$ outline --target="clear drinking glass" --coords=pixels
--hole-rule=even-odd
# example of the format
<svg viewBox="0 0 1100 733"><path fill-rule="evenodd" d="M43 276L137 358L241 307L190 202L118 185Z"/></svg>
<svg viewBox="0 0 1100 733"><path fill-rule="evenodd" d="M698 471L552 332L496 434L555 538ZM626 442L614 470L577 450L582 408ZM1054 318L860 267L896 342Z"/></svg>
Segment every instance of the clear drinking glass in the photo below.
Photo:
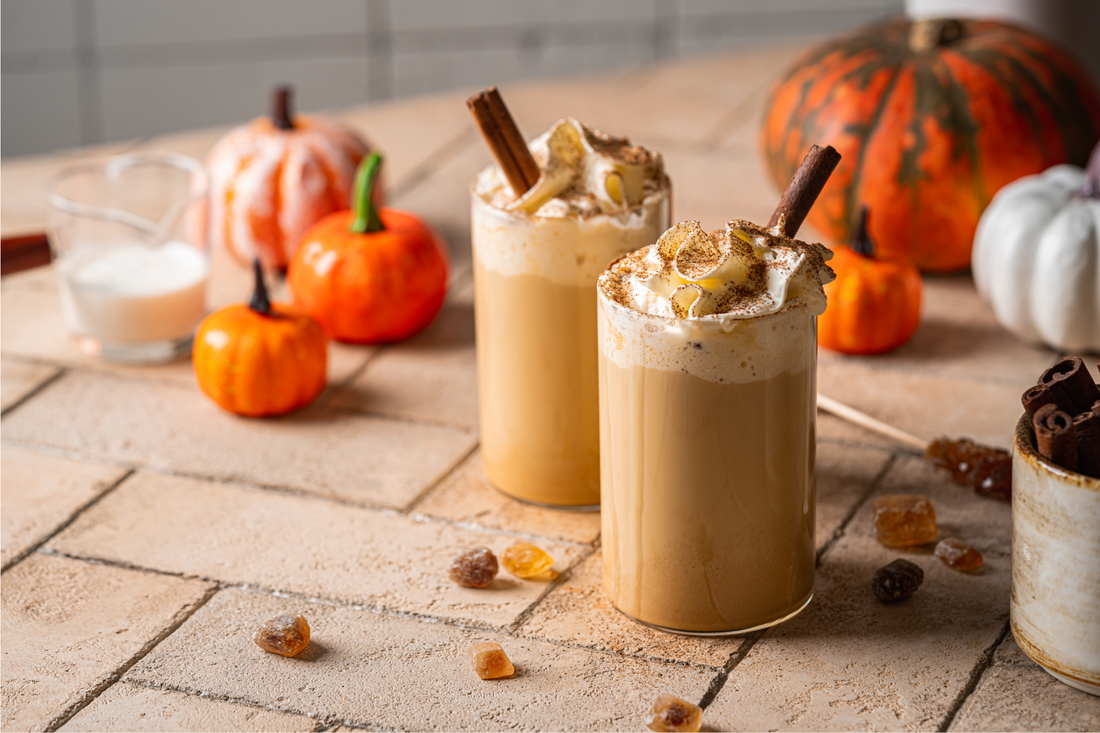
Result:
<svg viewBox="0 0 1100 733"><path fill-rule="evenodd" d="M598 316L602 485L602 539L605 593L620 611L639 622L669 631L699 635L742 633L780 623L801 611L812 598L814 583L816 372L816 319L799 300L769 315L727 320L670 318L640 312L619 304L600 287Z"/></svg>
<svg viewBox="0 0 1100 733"><path fill-rule="evenodd" d="M131 154L67 167L58 172L47 185L49 241L55 257L64 318L80 349L109 360L133 363L157 363L189 355L194 330L205 314L205 295L210 269L206 224L207 172L197 160L174 154Z"/></svg>
<svg viewBox="0 0 1100 733"><path fill-rule="evenodd" d="M597 382L596 280L611 260L656 240L669 225L669 190L664 189L627 211L583 217L574 215L551 217L501 210L472 192L472 216L481 450L487 477L499 490L523 501L560 508L598 509L600 501L600 455Z"/></svg>

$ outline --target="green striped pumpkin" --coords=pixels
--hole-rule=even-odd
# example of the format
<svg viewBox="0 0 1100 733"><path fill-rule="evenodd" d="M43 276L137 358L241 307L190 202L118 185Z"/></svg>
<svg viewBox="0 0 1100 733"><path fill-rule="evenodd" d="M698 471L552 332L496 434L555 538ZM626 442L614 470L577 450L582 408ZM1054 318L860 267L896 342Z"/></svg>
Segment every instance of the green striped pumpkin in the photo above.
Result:
<svg viewBox="0 0 1100 733"><path fill-rule="evenodd" d="M763 122L762 145L770 175L780 189L785 187L811 144L832 144L844 156L807 220L831 241L846 242L861 205L874 209L871 236L882 249L909 256L922 270L944 272L967 267L978 218L995 193L1007 183L1063 162L1083 165L1100 135L1100 94L1084 72L1067 54L1024 30L999 22L942 20L911 23L904 19L874 25L809 50L772 86Z"/></svg>

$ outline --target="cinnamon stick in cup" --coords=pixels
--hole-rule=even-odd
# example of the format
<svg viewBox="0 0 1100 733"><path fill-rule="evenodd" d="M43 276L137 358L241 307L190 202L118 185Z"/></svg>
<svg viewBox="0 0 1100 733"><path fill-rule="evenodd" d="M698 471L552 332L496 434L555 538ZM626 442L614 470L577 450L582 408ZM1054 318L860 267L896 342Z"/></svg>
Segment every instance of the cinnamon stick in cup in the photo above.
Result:
<svg viewBox="0 0 1100 733"><path fill-rule="evenodd" d="M1076 471L1078 462L1076 442L1072 417L1052 403L1039 408L1034 417L1033 423L1038 451L1043 457L1060 466L1072 471Z"/></svg>
<svg viewBox="0 0 1100 733"><path fill-rule="evenodd" d="M1082 359L1076 356L1066 356L1043 373L1039 379L1038 384L1047 386L1060 409L1070 415L1075 415L1090 410L1093 403L1100 399L1100 392Z"/></svg>
<svg viewBox="0 0 1100 733"><path fill-rule="evenodd" d="M1090 410L1075 416L1072 422L1076 446L1077 460L1077 471L1082 474L1093 477L1100 478L1100 416Z"/></svg>
<svg viewBox="0 0 1100 733"><path fill-rule="evenodd" d="M1045 405L1057 403L1049 387L1044 384L1038 384L1029 389L1022 395L1021 399L1023 406L1029 417L1034 418L1036 412Z"/></svg>
<svg viewBox="0 0 1100 733"><path fill-rule="evenodd" d="M770 229L779 225L781 234L793 239L831 174L841 159L841 155L831 146L821 147L815 144L811 148L793 177L766 226Z"/></svg>
<svg viewBox="0 0 1100 733"><path fill-rule="evenodd" d="M493 156L518 199L538 182L541 172L514 120L504 103L496 87L492 87L467 99L466 103Z"/></svg>

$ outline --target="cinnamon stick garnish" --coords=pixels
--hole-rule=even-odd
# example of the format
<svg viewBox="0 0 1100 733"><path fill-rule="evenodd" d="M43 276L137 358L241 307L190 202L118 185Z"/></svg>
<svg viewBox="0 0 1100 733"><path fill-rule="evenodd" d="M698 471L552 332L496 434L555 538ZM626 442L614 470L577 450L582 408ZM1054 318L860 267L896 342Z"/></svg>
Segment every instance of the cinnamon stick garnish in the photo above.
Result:
<svg viewBox="0 0 1100 733"><path fill-rule="evenodd" d="M1086 366L1081 358L1074 356L1066 356L1043 373L1039 379L1038 384L1047 386L1060 410L1075 415L1090 410L1094 402L1100 399L1100 390L1094 382Z"/></svg>
<svg viewBox="0 0 1100 733"><path fill-rule="evenodd" d="M493 156L517 198L521 196L536 184L541 172L514 120L504 103L496 87L492 87L467 99L466 103Z"/></svg>
<svg viewBox="0 0 1100 733"><path fill-rule="evenodd" d="M1073 420L1070 415L1059 409L1053 404L1043 405L1036 413L1033 423L1038 451L1043 457L1060 466L1072 471L1077 471L1077 454Z"/></svg>
<svg viewBox="0 0 1100 733"><path fill-rule="evenodd" d="M1030 388L1022 395L1021 400L1024 408L1028 415L1033 418L1038 409L1047 404L1056 404L1055 400L1048 386L1044 384L1039 384Z"/></svg>
<svg viewBox="0 0 1100 733"><path fill-rule="evenodd" d="M1077 471L1082 474L1093 477L1100 478L1100 416L1091 411L1080 413L1072 419L1076 446L1077 460Z"/></svg>
<svg viewBox="0 0 1100 733"><path fill-rule="evenodd" d="M294 127L291 118L291 87L287 85L280 85L274 89L272 96L272 106L271 117L275 128L285 130L292 130Z"/></svg>
<svg viewBox="0 0 1100 733"><path fill-rule="evenodd" d="M794 237L841 158L840 154L831 146L822 147L813 145L792 178L779 203L767 225L768 229L779 226L781 234L790 237Z"/></svg>

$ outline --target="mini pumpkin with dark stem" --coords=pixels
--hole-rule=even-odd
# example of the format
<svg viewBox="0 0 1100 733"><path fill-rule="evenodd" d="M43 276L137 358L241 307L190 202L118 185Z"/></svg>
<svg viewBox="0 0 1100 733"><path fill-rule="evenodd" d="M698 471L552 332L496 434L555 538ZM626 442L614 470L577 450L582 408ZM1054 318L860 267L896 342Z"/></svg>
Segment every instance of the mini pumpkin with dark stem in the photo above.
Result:
<svg viewBox="0 0 1100 733"><path fill-rule="evenodd" d="M370 154L361 165L357 175L352 210L336 212L319 221L305 235L288 269L287 279L296 304L316 319L334 340L362 344L393 342L407 339L429 325L442 307L447 288L448 260L442 241L425 223L408 212L376 207L371 195L382 160L378 154Z"/></svg>
<svg viewBox="0 0 1100 733"><path fill-rule="evenodd" d="M208 316L200 325L195 337L193 353L193 364L198 383L203 392L222 408L239 415L253 417L281 415L307 406L325 389L327 372L327 340L320 326L310 317L287 305L270 302L258 257L254 262L255 290L250 303L225 307Z"/></svg>
<svg viewBox="0 0 1100 733"><path fill-rule="evenodd" d="M921 304L922 282L918 269L903 256L876 249L867 231L868 209L865 205L860 212L849 247L837 247L829 264L836 273L836 279L824 287L828 302L826 310L818 319L818 343L825 348L851 355L868 355L884 353L902 345L910 339L919 324Z"/></svg>

